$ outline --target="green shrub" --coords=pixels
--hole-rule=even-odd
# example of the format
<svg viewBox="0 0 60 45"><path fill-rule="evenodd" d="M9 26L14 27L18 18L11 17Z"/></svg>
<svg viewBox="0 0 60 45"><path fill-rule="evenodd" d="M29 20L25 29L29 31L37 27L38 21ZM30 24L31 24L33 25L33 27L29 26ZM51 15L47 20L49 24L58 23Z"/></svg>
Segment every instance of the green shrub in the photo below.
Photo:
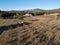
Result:
<svg viewBox="0 0 60 45"><path fill-rule="evenodd" d="M56 16L60 17L60 13Z"/></svg>

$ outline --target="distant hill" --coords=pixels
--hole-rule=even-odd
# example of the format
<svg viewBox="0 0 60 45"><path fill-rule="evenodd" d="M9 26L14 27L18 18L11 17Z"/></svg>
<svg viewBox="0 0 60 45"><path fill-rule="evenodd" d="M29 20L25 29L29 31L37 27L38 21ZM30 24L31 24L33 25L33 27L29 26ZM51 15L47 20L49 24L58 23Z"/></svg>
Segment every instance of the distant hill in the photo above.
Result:
<svg viewBox="0 0 60 45"><path fill-rule="evenodd" d="M46 10L42 9L37 8L37 9L25 10L23 11L28 12L44 12Z"/></svg>
<svg viewBox="0 0 60 45"><path fill-rule="evenodd" d="M36 9L24 10L17 10L5 11L1 11L0 9L0 18L9 18L14 19L15 18L19 18L24 15L28 13L33 15L34 16L38 15L36 16L41 15L53 13L60 13L60 9L57 9L47 10L36 8Z"/></svg>
<svg viewBox="0 0 60 45"><path fill-rule="evenodd" d="M6 12L16 12L14 13L22 11L27 12L60 12L60 7L59 9L55 9L47 10L36 8L36 9L24 10L17 10L5 11ZM2 11L1 9L0 11Z"/></svg>
<svg viewBox="0 0 60 45"><path fill-rule="evenodd" d="M60 7L59 9L55 9L47 10L37 8L37 9L25 10L23 11L28 12L44 12L53 13L57 12L60 13Z"/></svg>
<svg viewBox="0 0 60 45"><path fill-rule="evenodd" d="M46 12L56 12L60 13L60 9L54 9L50 10L46 10Z"/></svg>

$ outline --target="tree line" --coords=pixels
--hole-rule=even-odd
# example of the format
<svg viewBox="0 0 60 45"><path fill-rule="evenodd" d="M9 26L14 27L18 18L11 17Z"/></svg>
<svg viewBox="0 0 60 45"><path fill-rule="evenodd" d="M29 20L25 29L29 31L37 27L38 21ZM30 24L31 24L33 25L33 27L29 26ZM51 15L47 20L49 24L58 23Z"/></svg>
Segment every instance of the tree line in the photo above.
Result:
<svg viewBox="0 0 60 45"><path fill-rule="evenodd" d="M19 18L28 13L29 14L33 15L32 16L42 15L46 12L31 12L19 11L0 11L0 18L5 19L15 19Z"/></svg>
<svg viewBox="0 0 60 45"><path fill-rule="evenodd" d="M20 19L23 15L27 14L31 14L33 16L38 16L46 14L55 13L59 13L59 17L60 15L60 10L58 9L54 9L56 10L49 10L39 11L39 12L35 10L36 11L27 10L29 11L1 11L0 9L0 18L3 19Z"/></svg>

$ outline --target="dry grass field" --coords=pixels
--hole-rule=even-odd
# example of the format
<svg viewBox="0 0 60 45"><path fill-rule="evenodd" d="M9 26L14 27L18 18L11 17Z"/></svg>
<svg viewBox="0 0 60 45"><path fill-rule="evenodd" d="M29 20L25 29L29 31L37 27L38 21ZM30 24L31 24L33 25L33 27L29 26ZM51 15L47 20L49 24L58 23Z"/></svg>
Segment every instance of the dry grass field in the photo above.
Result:
<svg viewBox="0 0 60 45"><path fill-rule="evenodd" d="M7 25L16 24L21 22L21 20L17 19L0 19L0 26L6 26Z"/></svg>
<svg viewBox="0 0 60 45"><path fill-rule="evenodd" d="M24 20L23 21L28 23L29 24L25 24L21 26L18 25L14 28L9 29L4 31L0 34L0 45L60 45L60 19L54 19L53 17L47 16L49 17L45 16L37 16L33 17L28 17L24 18ZM11 19L9 19L5 20L1 19L0 20L0 28L2 26L6 26L19 23L22 21L18 19L9 20Z"/></svg>

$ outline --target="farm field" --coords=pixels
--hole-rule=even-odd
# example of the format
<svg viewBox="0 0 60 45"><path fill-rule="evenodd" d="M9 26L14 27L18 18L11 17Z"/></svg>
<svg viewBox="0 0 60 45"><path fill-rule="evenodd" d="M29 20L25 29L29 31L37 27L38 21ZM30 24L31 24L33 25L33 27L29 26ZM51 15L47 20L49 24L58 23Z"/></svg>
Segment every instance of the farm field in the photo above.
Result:
<svg viewBox="0 0 60 45"><path fill-rule="evenodd" d="M19 20L19 19L12 19L12 20L11 19L0 19L0 29L3 30L1 28L4 28L3 31L2 31L2 33L0 34L0 45L60 45L60 19L59 18L55 19L54 17L51 16L51 17L50 16L32 16L32 17L26 17L26 18L24 18L23 22L26 22L23 25L21 25L22 20ZM9 26L8 29L5 29L4 27L6 26L6 27ZM4 27L3 27L4 26Z"/></svg>

